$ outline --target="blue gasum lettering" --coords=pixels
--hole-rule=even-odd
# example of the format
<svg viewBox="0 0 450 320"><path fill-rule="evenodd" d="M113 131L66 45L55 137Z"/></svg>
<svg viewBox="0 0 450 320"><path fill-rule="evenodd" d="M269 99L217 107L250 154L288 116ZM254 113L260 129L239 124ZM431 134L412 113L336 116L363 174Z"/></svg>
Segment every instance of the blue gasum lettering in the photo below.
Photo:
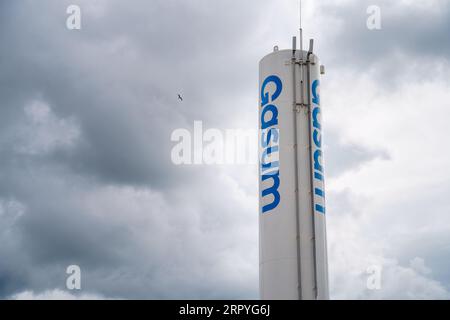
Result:
<svg viewBox="0 0 450 320"><path fill-rule="evenodd" d="M272 128L270 129L261 131L261 145L264 149L265 148L269 145L271 139L275 143L279 142L278 141L278 130ZM266 137L265 139L263 138Z"/></svg>
<svg viewBox="0 0 450 320"><path fill-rule="evenodd" d="M312 141L313 155L312 157L313 159L314 195L318 197L314 197L314 211L325 215L325 193L323 188L324 184L324 169L322 163L322 146L321 125L319 116L321 112L320 105L320 98L318 90L320 84L319 80L314 80L311 87L312 95L312 113L311 111L312 120Z"/></svg>
<svg viewBox="0 0 450 320"><path fill-rule="evenodd" d="M318 130L314 130L313 135L313 140L316 146L317 145L320 149L321 147L321 139L320 132Z"/></svg>
<svg viewBox="0 0 450 320"><path fill-rule="evenodd" d="M276 100L279 96L281 94L282 88L282 83L280 78L274 75L271 75L266 78L263 83L261 87L261 106L262 106L266 105L269 101L269 93L264 91L269 83L271 83L275 84L275 92L272 94L271 99L272 102Z"/></svg>
<svg viewBox="0 0 450 320"><path fill-rule="evenodd" d="M278 124L278 110L276 106L272 104L270 104L265 106L261 114L261 129L266 129L270 127L275 126ZM270 110L271 118L266 121L265 119L266 117L267 112L269 112Z"/></svg>
<svg viewBox="0 0 450 320"><path fill-rule="evenodd" d="M312 84L312 102L317 105L319 106L320 104L320 95L319 97L318 92L317 88L318 88L320 83L319 80L315 80Z"/></svg>
<svg viewBox="0 0 450 320"><path fill-rule="evenodd" d="M314 172L314 178L320 181L321 181L325 180L323 179L323 175L318 172Z"/></svg>
<svg viewBox="0 0 450 320"><path fill-rule="evenodd" d="M319 149L317 149L314 153L314 170L318 171L322 173L323 171L323 167L320 163L320 159L322 156L322 151Z"/></svg>
<svg viewBox="0 0 450 320"><path fill-rule="evenodd" d="M280 201L280 195L278 191L278 188L280 184L279 173L279 170L278 172L267 175L262 175L262 181L267 181L265 180L272 179L274 184L270 187L262 191L262 197L272 195L274 200L270 203L262 207L262 212L264 213L268 211L272 210L277 207Z"/></svg>
<svg viewBox="0 0 450 320"><path fill-rule="evenodd" d="M324 197L325 195L324 191L323 190L319 188L315 188L315 194L319 196Z"/></svg>
<svg viewBox="0 0 450 320"><path fill-rule="evenodd" d="M317 204L315 206L316 211L320 212L321 213L325 214L325 207L321 205Z"/></svg>
<svg viewBox="0 0 450 320"><path fill-rule="evenodd" d="M278 159L279 151L278 110L275 102L282 92L282 81L277 75L271 75L266 77L261 86L261 108L262 108L260 120L261 125L260 130L260 146L262 150L260 153L260 169L261 181L266 185L265 189L261 190L261 198L268 197L272 201L261 208L263 214L276 208L280 202L280 195L278 191L280 184L279 168L280 166ZM272 186L267 186L270 182L272 178ZM270 89L268 84L271 84Z"/></svg>
<svg viewBox="0 0 450 320"><path fill-rule="evenodd" d="M319 130L321 130L321 126L318 120L318 116L320 113L320 109L319 107L314 109L312 114L313 116L313 127Z"/></svg>
<svg viewBox="0 0 450 320"><path fill-rule="evenodd" d="M270 155L275 152L279 152L278 147L279 146L273 146L275 147L270 147L265 149L261 157L261 169L263 172L271 168L275 168L274 167L278 168L279 166L279 161L275 161L266 163L264 160L266 158Z"/></svg>

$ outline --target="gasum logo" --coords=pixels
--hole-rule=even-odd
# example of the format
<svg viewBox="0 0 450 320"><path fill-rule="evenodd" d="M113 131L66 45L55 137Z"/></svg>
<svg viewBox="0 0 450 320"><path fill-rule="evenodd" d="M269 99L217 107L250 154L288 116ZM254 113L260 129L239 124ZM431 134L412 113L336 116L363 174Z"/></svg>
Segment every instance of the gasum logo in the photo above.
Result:
<svg viewBox="0 0 450 320"><path fill-rule="evenodd" d="M325 214L325 203L324 180L324 171L322 161L322 148L321 125L321 110L320 106L319 85L320 84L319 80L313 81L311 90L312 92L312 137L313 171L314 183L313 181L314 191L314 206L315 212Z"/></svg>
<svg viewBox="0 0 450 320"><path fill-rule="evenodd" d="M280 78L274 75L271 75L265 78L261 87L261 117L260 121L261 125L260 130L260 177L262 186L261 195L262 198L268 197L271 202L262 206L262 213L266 213L276 208L280 201L280 196L278 189L280 185L279 170L279 140L278 117L278 109L275 102L282 92L282 82Z"/></svg>

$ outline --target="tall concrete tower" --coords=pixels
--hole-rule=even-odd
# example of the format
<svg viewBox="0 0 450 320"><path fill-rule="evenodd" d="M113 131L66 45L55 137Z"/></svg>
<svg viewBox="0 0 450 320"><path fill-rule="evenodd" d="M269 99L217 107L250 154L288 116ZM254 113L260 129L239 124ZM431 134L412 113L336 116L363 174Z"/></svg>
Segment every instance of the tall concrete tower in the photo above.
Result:
<svg viewBox="0 0 450 320"><path fill-rule="evenodd" d="M259 148L259 220L260 242L260 294L262 299L329 299L328 283L327 248L325 218L325 198L321 107L320 100L320 75L324 71L313 51L313 39L310 42L308 51L304 51L301 43L299 51L296 47L296 39L294 36L292 49L279 51L276 46L273 52L261 59L259 66L259 127L260 131Z"/></svg>

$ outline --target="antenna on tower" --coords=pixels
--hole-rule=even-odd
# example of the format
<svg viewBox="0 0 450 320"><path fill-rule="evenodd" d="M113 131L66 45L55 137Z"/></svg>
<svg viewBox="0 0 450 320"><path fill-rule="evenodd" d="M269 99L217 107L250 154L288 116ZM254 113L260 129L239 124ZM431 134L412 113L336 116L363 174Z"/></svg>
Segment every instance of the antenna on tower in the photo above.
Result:
<svg viewBox="0 0 450 320"><path fill-rule="evenodd" d="M303 38L302 21L302 0L299 0L299 8L300 6L299 13L299 24L300 40L299 38L300 44L300 52L304 51L303 50Z"/></svg>

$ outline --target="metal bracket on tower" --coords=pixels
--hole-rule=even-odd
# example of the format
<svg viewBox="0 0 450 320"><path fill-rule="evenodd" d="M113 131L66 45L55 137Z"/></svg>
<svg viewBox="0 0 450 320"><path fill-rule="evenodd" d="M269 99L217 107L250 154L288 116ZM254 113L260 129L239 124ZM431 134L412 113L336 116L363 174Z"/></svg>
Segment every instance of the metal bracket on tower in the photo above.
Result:
<svg viewBox="0 0 450 320"><path fill-rule="evenodd" d="M294 107L294 111L297 111L295 112L300 113L302 108L308 108L309 106L308 104L302 103L295 103Z"/></svg>
<svg viewBox="0 0 450 320"><path fill-rule="evenodd" d="M309 63L301 59L299 59L295 61L295 64L302 66L305 66Z"/></svg>

